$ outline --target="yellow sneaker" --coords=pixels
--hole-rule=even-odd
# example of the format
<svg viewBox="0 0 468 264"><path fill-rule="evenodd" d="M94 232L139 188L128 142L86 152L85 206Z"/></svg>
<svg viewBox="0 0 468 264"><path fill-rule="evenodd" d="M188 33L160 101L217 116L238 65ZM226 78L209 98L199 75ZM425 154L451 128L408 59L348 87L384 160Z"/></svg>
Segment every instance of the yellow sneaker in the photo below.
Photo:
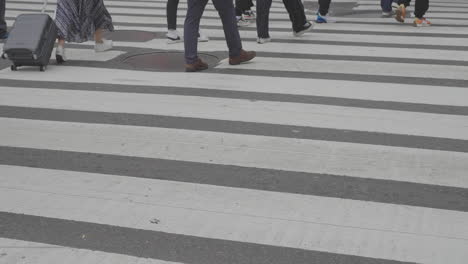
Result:
<svg viewBox="0 0 468 264"><path fill-rule="evenodd" d="M422 19L416 18L415 19L413 23L414 26L419 27L424 27L431 26L431 22L429 21L425 18L420 18Z"/></svg>
<svg viewBox="0 0 468 264"><path fill-rule="evenodd" d="M406 8L404 4L400 4L402 5L399 5L395 13L395 19L399 22L404 23L404 22L406 15Z"/></svg>

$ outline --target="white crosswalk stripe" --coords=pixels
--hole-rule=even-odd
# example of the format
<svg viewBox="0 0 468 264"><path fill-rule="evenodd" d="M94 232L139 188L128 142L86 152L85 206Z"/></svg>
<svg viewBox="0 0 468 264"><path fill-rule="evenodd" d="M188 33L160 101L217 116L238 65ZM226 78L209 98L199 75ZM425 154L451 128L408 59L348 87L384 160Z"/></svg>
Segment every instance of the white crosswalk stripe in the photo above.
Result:
<svg viewBox="0 0 468 264"><path fill-rule="evenodd" d="M183 51L183 43L168 45L165 38L165 0L105 0L116 27L114 50L95 54L92 42L68 45L68 63L56 66L53 60L45 73L28 66L12 72L5 61L0 64L0 264L109 263L161 264L276 263L395 263L465 264L468 256L468 5L462 0L433 0L427 16L435 24L431 28L411 27L412 18L403 26L390 18L380 18L379 2L364 0L336 0L331 4L336 10L337 23L321 24L301 38L293 38L288 16L281 1L275 0L272 7L270 30L273 42L257 45L255 25L240 29L244 49L257 51L259 56L251 62L237 66L228 65L223 29L214 6L209 4L202 20L202 31L212 39L199 45L199 51L217 58L208 71L191 74L170 67L168 61L153 61L159 68L147 68L126 64L127 59L140 54L171 54L177 61ZM6 19L10 27L18 14L38 12L42 0L12 0L7 2ZM181 0L178 23L181 32L187 2ZM314 19L315 1L305 1L308 19ZM57 0L50 0L47 13L53 16ZM138 40L138 31L149 39Z"/></svg>

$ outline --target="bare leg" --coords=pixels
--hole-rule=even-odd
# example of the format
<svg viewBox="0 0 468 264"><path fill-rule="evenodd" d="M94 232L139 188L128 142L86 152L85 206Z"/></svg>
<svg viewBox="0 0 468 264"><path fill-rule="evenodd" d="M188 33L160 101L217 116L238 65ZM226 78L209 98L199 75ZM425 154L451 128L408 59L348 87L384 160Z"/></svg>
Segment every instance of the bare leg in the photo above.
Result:
<svg viewBox="0 0 468 264"><path fill-rule="evenodd" d="M112 49L113 45L113 44L112 40L108 40L103 37L104 33L104 29L100 28L96 30L94 34L95 40L95 51L98 52L103 52Z"/></svg>
<svg viewBox="0 0 468 264"><path fill-rule="evenodd" d="M94 34L95 42L98 43L103 43L103 30L101 29L97 29Z"/></svg>
<svg viewBox="0 0 468 264"><path fill-rule="evenodd" d="M65 39L59 38L58 39L58 45L56 51L56 60L58 64L61 64L65 62L66 61L65 52Z"/></svg>
<svg viewBox="0 0 468 264"><path fill-rule="evenodd" d="M58 42L58 46L62 47L62 49L65 45L65 39L60 39L59 37Z"/></svg>

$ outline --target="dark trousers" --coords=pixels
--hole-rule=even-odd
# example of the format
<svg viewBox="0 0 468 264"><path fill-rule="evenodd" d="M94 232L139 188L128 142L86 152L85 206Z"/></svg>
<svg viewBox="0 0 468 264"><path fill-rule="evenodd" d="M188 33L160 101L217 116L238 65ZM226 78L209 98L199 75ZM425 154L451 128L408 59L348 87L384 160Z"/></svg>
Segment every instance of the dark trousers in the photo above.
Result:
<svg viewBox="0 0 468 264"><path fill-rule="evenodd" d="M173 30L175 30L177 27L177 12L179 1L180 0L167 0L166 11L167 23L168 29Z"/></svg>
<svg viewBox="0 0 468 264"><path fill-rule="evenodd" d="M198 36L200 20L208 0L188 0L188 8L184 26L184 37L185 59L187 64L191 64L197 61L198 57L197 52ZM215 7L218 12L222 22L227 45L229 49L229 56L232 57L239 56L242 46L237 24L233 2L229 0L212 0Z"/></svg>
<svg viewBox="0 0 468 264"><path fill-rule="evenodd" d="M257 15L256 19L257 27L257 33L258 37L263 38L269 38L269 17L270 9L272 4L272 0L257 0L256 5L256 9ZM303 29L303 27L307 22L304 10L304 7L301 0L283 0L283 3L288 12L292 25L293 31L297 32Z"/></svg>
<svg viewBox="0 0 468 264"><path fill-rule="evenodd" d="M424 16L427 11L429 7L429 0L416 0L415 3L415 11L414 13L417 18L421 18L424 17ZM404 4L405 6L409 6L411 1L412 0L397 0L398 5Z"/></svg>
<svg viewBox="0 0 468 264"><path fill-rule="evenodd" d="M331 0L319 0L319 11L320 15L324 16L328 14L331 2Z"/></svg>
<svg viewBox="0 0 468 264"><path fill-rule="evenodd" d="M254 7L252 0L235 0L236 17L237 16L241 16L245 11L250 10L253 5Z"/></svg>
<svg viewBox="0 0 468 264"><path fill-rule="evenodd" d="M6 6L5 8L6 2L5 0L0 0L0 35L2 35L6 33L7 29L7 25L5 19L5 12Z"/></svg>
<svg viewBox="0 0 468 264"><path fill-rule="evenodd" d="M391 12L392 10L392 4L393 0L381 0L381 8L383 12Z"/></svg>

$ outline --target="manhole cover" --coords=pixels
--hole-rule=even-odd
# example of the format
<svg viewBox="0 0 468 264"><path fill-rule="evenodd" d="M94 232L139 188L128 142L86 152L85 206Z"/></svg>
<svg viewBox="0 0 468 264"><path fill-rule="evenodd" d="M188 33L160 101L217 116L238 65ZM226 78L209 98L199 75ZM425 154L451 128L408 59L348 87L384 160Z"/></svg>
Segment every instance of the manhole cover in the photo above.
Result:
<svg viewBox="0 0 468 264"><path fill-rule="evenodd" d="M165 71L183 71L185 70L184 66L185 62L184 57L184 53L180 52L152 52L154 53L149 53L134 55L126 58L123 62L135 68L140 69L154 70ZM207 63L208 63L211 68L219 62L219 58L213 55L207 54L199 54L200 58Z"/></svg>
<svg viewBox="0 0 468 264"><path fill-rule="evenodd" d="M159 37L161 37L165 34L161 33L157 34L158 33L144 31L126 30L117 30L113 32L107 32L105 33L105 37L114 41L135 42L144 42L152 40Z"/></svg>

